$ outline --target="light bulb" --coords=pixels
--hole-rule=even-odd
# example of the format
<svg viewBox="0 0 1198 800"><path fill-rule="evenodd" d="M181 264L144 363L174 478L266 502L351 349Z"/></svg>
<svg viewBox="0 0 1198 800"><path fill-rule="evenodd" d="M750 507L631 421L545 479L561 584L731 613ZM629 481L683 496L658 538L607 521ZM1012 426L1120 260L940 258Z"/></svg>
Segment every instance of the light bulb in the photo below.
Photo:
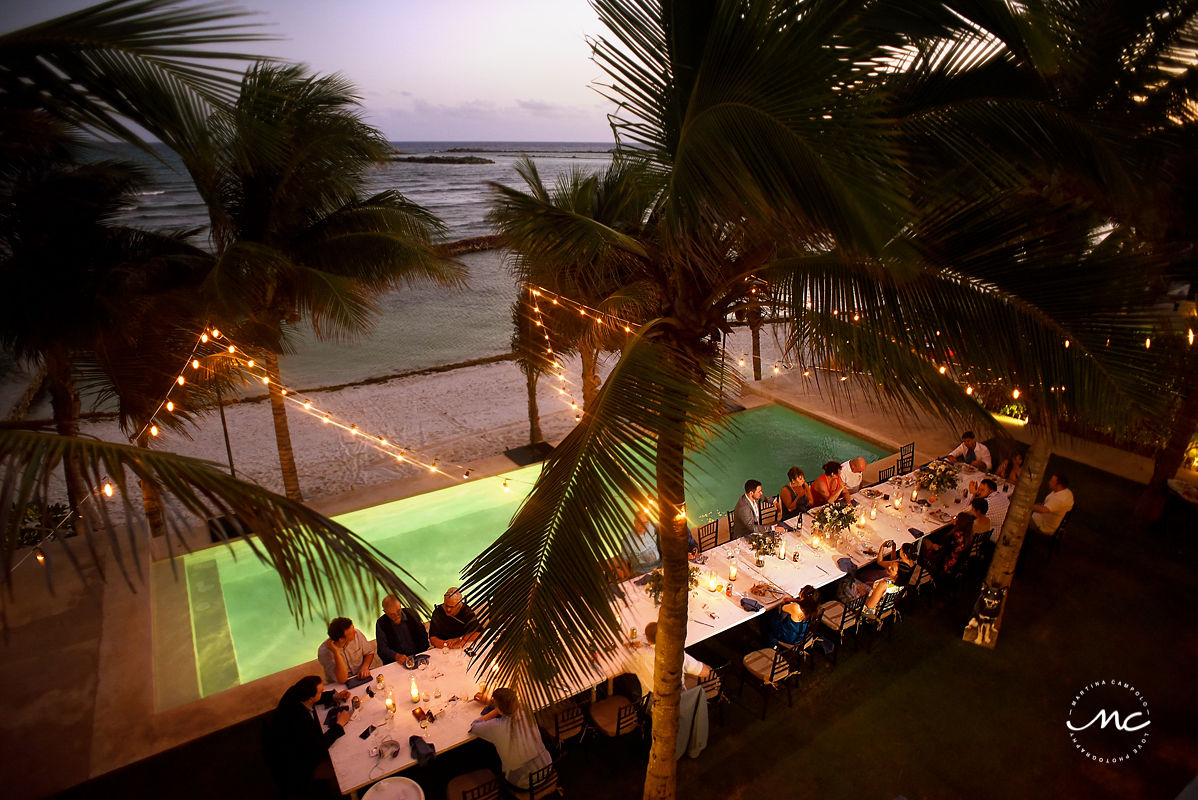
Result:
<svg viewBox="0 0 1198 800"><path fill-rule="evenodd" d="M809 377L810 375L810 370L804 369L803 373L802 373L804 377Z"/></svg>
<svg viewBox="0 0 1198 800"><path fill-rule="evenodd" d="M433 461L429 466L429 471L432 472L436 472L437 470L437 465L436 461Z"/></svg>
<svg viewBox="0 0 1198 800"><path fill-rule="evenodd" d="M387 445L387 441L383 437L379 437L378 441L379 441L380 444L384 446Z"/></svg>
<svg viewBox="0 0 1198 800"><path fill-rule="evenodd" d="M471 473L471 469L466 469L464 473L463 474L463 478L464 480L469 478Z"/></svg>
<svg viewBox="0 0 1198 800"><path fill-rule="evenodd" d="M168 401L165 406L166 410L172 413L175 407L173 401Z"/></svg>
<svg viewBox="0 0 1198 800"><path fill-rule="evenodd" d="M236 349L234 345L229 345L227 349L230 354L236 353Z"/></svg>
<svg viewBox="0 0 1198 800"><path fill-rule="evenodd" d="M114 493L114 486L110 483L105 483L102 489L104 495L111 498Z"/></svg>
<svg viewBox="0 0 1198 800"><path fill-rule="evenodd" d="M251 360L248 361L248 367L253 368L255 365L255 361L251 359Z"/></svg>
<svg viewBox="0 0 1198 800"><path fill-rule="evenodd" d="M839 379L842 383L843 382L847 381L848 377L847 375L843 374L842 374Z"/></svg>
<svg viewBox="0 0 1198 800"><path fill-rule="evenodd" d="M331 418L327 413L323 418L323 423L327 423L331 422Z"/></svg>
<svg viewBox="0 0 1198 800"><path fill-rule="evenodd" d="M1151 346L1151 339L1152 338L1148 337L1145 340L1145 345L1146 349L1150 348Z"/></svg>
<svg viewBox="0 0 1198 800"><path fill-rule="evenodd" d="M179 376L178 376L176 380L179 386L180 385L184 385L185 383L185 377L181 375Z"/></svg>
<svg viewBox="0 0 1198 800"><path fill-rule="evenodd" d="M263 384L266 385L270 384L271 380L269 376L263 376L262 379Z"/></svg>
<svg viewBox="0 0 1198 800"><path fill-rule="evenodd" d="M742 367L745 366L746 361L744 357L741 357L738 361L738 365Z"/></svg>
<svg viewBox="0 0 1198 800"><path fill-rule="evenodd" d="M780 368L778 365L774 365L773 370L774 375L780 374Z"/></svg>
<svg viewBox="0 0 1198 800"><path fill-rule="evenodd" d="M351 424L350 430L352 435L357 435L358 431L358 428L356 424L352 425Z"/></svg>
<svg viewBox="0 0 1198 800"><path fill-rule="evenodd" d="M213 338L220 338L221 336L220 330L215 328L213 329L212 330L212 334Z"/></svg>
<svg viewBox="0 0 1198 800"><path fill-rule="evenodd" d="M1017 399L1019 398L1021 393L1019 389L1017 388L1013 390L1012 395L1013 399Z"/></svg>
<svg viewBox="0 0 1198 800"><path fill-rule="evenodd" d="M966 389L966 393L967 395L971 395L975 392L972 386L967 386Z"/></svg>
<svg viewBox="0 0 1198 800"><path fill-rule="evenodd" d="M942 375L946 373L946 366L941 365L938 369L938 372Z"/></svg>
<svg viewBox="0 0 1198 800"><path fill-rule="evenodd" d="M207 333L202 333L200 339L202 343L207 343L209 339Z"/></svg>
<svg viewBox="0 0 1198 800"><path fill-rule="evenodd" d="M302 404L305 410L309 410L313 407L310 401L306 401Z"/></svg>
<svg viewBox="0 0 1198 800"><path fill-rule="evenodd" d="M197 369L200 367L200 363L198 359L193 359L192 363L192 367L193 369Z"/></svg>
<svg viewBox="0 0 1198 800"><path fill-rule="evenodd" d="M1070 346L1070 341L1071 340L1067 339L1064 342L1064 346L1067 350Z"/></svg>
<svg viewBox="0 0 1198 800"><path fill-rule="evenodd" d="M581 414L576 414L575 419L576 423L581 422L582 416L581 418Z"/></svg>
<svg viewBox="0 0 1198 800"><path fill-rule="evenodd" d="M39 563L44 564L46 559L44 552L39 548L35 552L36 559Z"/></svg>
<svg viewBox="0 0 1198 800"><path fill-rule="evenodd" d="M1188 329L1187 336L1189 345L1193 345L1195 338L1194 329Z"/></svg>
<svg viewBox="0 0 1198 800"><path fill-rule="evenodd" d="M150 436L157 437L159 433L159 429L156 425L152 425L149 430Z"/></svg>
<svg viewBox="0 0 1198 800"><path fill-rule="evenodd" d="M508 480L506 478L502 484L502 488L504 492L510 492L511 491Z"/></svg>
<svg viewBox="0 0 1198 800"><path fill-rule="evenodd" d="M855 313L854 312L853 319L854 322L859 321L860 317L859 318L859 314Z"/></svg>
<svg viewBox="0 0 1198 800"><path fill-rule="evenodd" d="M627 334L631 332L631 330L630 326L624 326L624 330ZM1192 344L1193 335L1191 330L1191 342Z"/></svg>

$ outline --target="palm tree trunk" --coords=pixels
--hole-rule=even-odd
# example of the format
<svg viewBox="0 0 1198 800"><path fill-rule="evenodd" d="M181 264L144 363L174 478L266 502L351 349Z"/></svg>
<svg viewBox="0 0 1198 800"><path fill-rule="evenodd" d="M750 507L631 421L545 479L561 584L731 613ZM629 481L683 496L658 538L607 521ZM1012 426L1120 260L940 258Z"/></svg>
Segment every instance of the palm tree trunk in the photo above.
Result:
<svg viewBox="0 0 1198 800"><path fill-rule="evenodd" d="M534 446L543 441L543 435L539 420L539 411L537 395L537 387L539 374L535 369L529 368L524 370L526 378L527 402L528 409L530 446Z"/></svg>
<svg viewBox="0 0 1198 800"><path fill-rule="evenodd" d="M157 538L166 535L166 527L164 509L158 489L153 483L143 480L139 480L143 498L143 508L152 538ZM136 443L139 448L148 448L149 434L144 431L138 438Z"/></svg>
<svg viewBox="0 0 1198 800"><path fill-rule="evenodd" d="M1045 468L1052 452L1048 429L1041 427L1036 430L1033 440L1025 458L1024 467L1016 484L1014 492L984 584L991 587L1009 589L1026 534L1035 500L1043 481ZM983 646L993 648L997 641L1005 605L1005 601L989 641L977 642ZM966 636L966 641L975 641Z"/></svg>
<svg viewBox="0 0 1198 800"><path fill-rule="evenodd" d="M285 401L281 393L282 385L280 379L278 359L276 353L268 352L265 357L266 368L270 381L268 388L277 446L286 497L295 501L302 501L297 469L289 432Z"/></svg>
<svg viewBox="0 0 1198 800"><path fill-rule="evenodd" d="M681 674L688 619L689 566L687 558L687 528L684 512L683 449L685 423L681 420L663 420L657 452L656 476L658 487L660 546L662 557L663 588L655 650L652 722L652 741L643 793L644 800L671 800L675 797L677 765L675 753L679 727L679 712L682 678Z"/></svg>
<svg viewBox="0 0 1198 800"><path fill-rule="evenodd" d="M582 390L583 398L583 412L589 414L593 409L593 404L597 397L601 383L597 373L599 350L583 345L580 349Z"/></svg>
<svg viewBox="0 0 1198 800"><path fill-rule="evenodd" d="M762 313L759 307L751 307L746 314L751 334L753 375L755 381L760 381L762 377L761 350Z"/></svg>
<svg viewBox="0 0 1198 800"><path fill-rule="evenodd" d="M72 360L65 350L54 349L46 352L44 358L53 414L57 433L63 436L77 436L79 432L80 399L72 370ZM64 469L69 507L72 514L72 522L76 535L86 535L86 529L83 516L76 512L90 493L80 464L76 457L68 455L64 459Z"/></svg>
<svg viewBox="0 0 1198 800"><path fill-rule="evenodd" d="M1198 370L1190 369L1187 375L1187 393L1175 415L1169 438L1156 457L1152 477L1137 503L1135 513L1137 517L1150 522L1158 520L1163 513L1166 495L1166 481L1174 477L1184 460L1185 454L1198 426Z"/></svg>

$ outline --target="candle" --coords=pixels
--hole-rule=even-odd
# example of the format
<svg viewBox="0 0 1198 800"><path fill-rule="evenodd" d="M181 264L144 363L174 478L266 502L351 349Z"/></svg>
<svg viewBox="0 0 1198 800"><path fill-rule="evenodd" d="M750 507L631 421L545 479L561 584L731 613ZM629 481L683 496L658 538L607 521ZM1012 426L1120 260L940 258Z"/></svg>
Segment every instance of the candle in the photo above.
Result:
<svg viewBox="0 0 1198 800"><path fill-rule="evenodd" d="M818 547L820 543L820 537L814 533L812 536L812 547Z"/></svg>
<svg viewBox="0 0 1198 800"><path fill-rule="evenodd" d="M876 503L871 506L869 517L872 521L877 518L877 512Z"/></svg>
<svg viewBox="0 0 1198 800"><path fill-rule="evenodd" d="M709 573L708 580L708 589L713 592L717 590L717 577L714 570Z"/></svg>
<svg viewBox="0 0 1198 800"><path fill-rule="evenodd" d="M894 508L897 510L901 510L902 506L902 497L900 494L896 494L894 500Z"/></svg>
<svg viewBox="0 0 1198 800"><path fill-rule="evenodd" d="M410 680L410 695L412 703L419 703L421 694L414 676Z"/></svg>
<svg viewBox="0 0 1198 800"><path fill-rule="evenodd" d="M737 566L735 562L731 562L729 566L729 581L735 581L737 577Z"/></svg>
<svg viewBox="0 0 1198 800"><path fill-rule="evenodd" d="M394 700L392 696L388 695L385 699L384 702L386 709L387 714L390 715L394 714L395 710L395 704Z"/></svg>
<svg viewBox="0 0 1198 800"><path fill-rule="evenodd" d="M912 501L914 501L918 500L918 487L913 488L913 489L911 497Z"/></svg>
<svg viewBox="0 0 1198 800"><path fill-rule="evenodd" d="M785 560L786 556L786 545L784 539L780 539L778 544L777 555L779 559Z"/></svg>

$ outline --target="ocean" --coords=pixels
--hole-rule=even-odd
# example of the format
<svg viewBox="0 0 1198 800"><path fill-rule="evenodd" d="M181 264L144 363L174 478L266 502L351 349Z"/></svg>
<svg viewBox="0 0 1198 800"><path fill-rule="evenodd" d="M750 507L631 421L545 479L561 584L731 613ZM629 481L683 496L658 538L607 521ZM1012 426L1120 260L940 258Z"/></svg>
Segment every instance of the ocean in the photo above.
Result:
<svg viewBox="0 0 1198 800"><path fill-rule="evenodd" d="M509 352L511 332L510 307L518 292L499 251L489 251L459 256L469 271L467 287L458 291L435 288L403 288L378 297L379 312L371 332L350 343L322 342L305 326L294 339L295 353L281 359L283 381L297 389L309 389L453 363ZM513 165L526 154L534 159L547 186L573 168L592 172L610 164L612 143L538 142L392 142L404 154L476 155L494 161L490 164L434 164L395 162L379 169L367 182L365 193L394 189L438 215L447 226L450 241L492 233L485 219L490 207L487 184L494 182L523 187ZM182 228L207 225L207 212L176 155L160 145L160 162L127 145L114 145L108 155L144 163L155 180L124 213L123 223L146 228Z"/></svg>

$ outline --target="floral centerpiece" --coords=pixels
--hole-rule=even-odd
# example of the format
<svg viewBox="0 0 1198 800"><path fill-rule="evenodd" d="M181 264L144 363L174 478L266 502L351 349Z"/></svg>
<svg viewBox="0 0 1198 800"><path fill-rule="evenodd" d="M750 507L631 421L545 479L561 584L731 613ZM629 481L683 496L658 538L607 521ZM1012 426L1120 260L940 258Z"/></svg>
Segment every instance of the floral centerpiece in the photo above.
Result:
<svg viewBox="0 0 1198 800"><path fill-rule="evenodd" d="M661 568L655 568L646 575L644 586L646 593L653 599L655 606L660 606L663 589L663 574ZM701 570L697 567L692 565L689 569L688 590L697 588L700 583Z"/></svg>
<svg viewBox="0 0 1198 800"><path fill-rule="evenodd" d="M756 565L760 567L764 565L764 557L777 551L779 545L780 535L773 531L762 533L752 533L745 536L745 540L756 556Z"/></svg>
<svg viewBox="0 0 1198 800"><path fill-rule="evenodd" d="M829 503L821 507L813 516L814 525L832 534L849 528L858 518L858 512L852 505L844 503Z"/></svg>
<svg viewBox="0 0 1198 800"><path fill-rule="evenodd" d="M958 474L952 465L935 460L923 468L917 474L917 484L919 488L930 490L933 496L956 488L958 484Z"/></svg>

